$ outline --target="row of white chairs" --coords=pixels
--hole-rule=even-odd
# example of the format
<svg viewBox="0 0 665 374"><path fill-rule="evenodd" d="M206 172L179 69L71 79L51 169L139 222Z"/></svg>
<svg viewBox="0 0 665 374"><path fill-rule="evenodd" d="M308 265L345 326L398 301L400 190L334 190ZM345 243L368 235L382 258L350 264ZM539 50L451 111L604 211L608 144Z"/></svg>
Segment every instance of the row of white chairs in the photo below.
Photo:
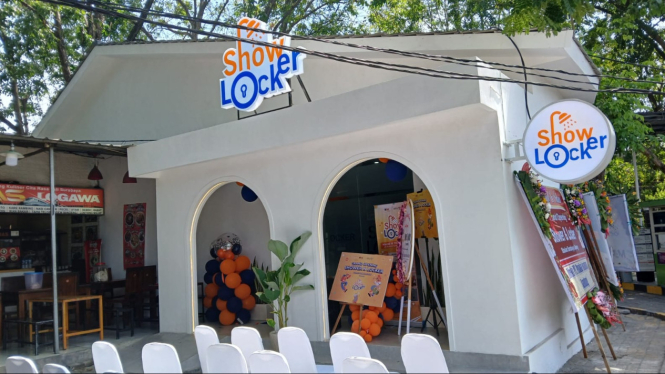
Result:
<svg viewBox="0 0 665 374"><path fill-rule="evenodd" d="M20 356L11 356L7 358L5 368L7 374L35 374L40 373L38 370L36 365L33 360ZM41 372L42 373L59 374L68 374L70 372L65 366L50 363L52 364L45 364Z"/></svg>

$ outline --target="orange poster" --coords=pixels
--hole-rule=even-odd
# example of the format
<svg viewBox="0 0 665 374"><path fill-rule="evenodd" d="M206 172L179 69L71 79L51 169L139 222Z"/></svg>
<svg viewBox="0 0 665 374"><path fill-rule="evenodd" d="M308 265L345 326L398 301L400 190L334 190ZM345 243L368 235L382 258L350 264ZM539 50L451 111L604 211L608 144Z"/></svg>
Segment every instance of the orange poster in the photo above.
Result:
<svg viewBox="0 0 665 374"><path fill-rule="evenodd" d="M356 304L379 307L383 305L393 261L393 256L374 255L342 252L341 256L329 299L343 303Z"/></svg>
<svg viewBox="0 0 665 374"><path fill-rule="evenodd" d="M413 200L414 208L414 215L416 238L420 238L424 237L431 238L438 238L435 207L431 195L427 189L420 192L408 194L407 199Z"/></svg>
<svg viewBox="0 0 665 374"><path fill-rule="evenodd" d="M374 206L378 249L378 253L382 255L388 255L395 256L400 239L399 234L399 224L400 210L404 203L403 202L388 204Z"/></svg>

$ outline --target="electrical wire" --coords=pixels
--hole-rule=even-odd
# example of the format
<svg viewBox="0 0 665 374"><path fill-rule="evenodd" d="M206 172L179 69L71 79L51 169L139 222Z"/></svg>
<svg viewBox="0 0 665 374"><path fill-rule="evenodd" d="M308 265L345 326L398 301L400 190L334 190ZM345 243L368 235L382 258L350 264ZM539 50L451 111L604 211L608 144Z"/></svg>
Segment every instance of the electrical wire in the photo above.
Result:
<svg viewBox="0 0 665 374"><path fill-rule="evenodd" d="M192 30L188 28L142 18L95 7L73 0L39 0L48 3L72 7L126 19L170 28L187 32L192 32L202 35L242 42L306 54L341 62L386 70L446 79L467 80L475 80L523 84L528 83L532 85L546 87L585 92L599 93L603 92L612 93L620 93L665 95L664 92L642 89L616 87L607 89L590 89L537 82L528 82L507 78L499 78L432 69L400 64L394 64L349 57L297 47L286 46L232 36L209 32L201 30ZM266 32L266 30L259 30L259 32Z"/></svg>
<svg viewBox="0 0 665 374"><path fill-rule="evenodd" d="M269 31L240 25L236 25L218 21L214 21L171 13L152 10L148 10L147 14L160 16L187 21L192 21L234 29L240 29L250 31L269 33L276 35L314 41L331 44L385 53L451 63L468 66L476 66L478 61L470 59L455 58L449 56L420 53L381 48L344 42L332 39L327 39L301 35L295 35L277 31ZM483 61L486 63L492 65L495 69L513 73L523 73L521 71L499 68L497 66L508 68L517 68L521 70L528 70L541 71L553 73L591 78L608 78L636 83L663 84L663 81L658 81L635 79L625 77L601 74L594 74L576 73L563 70L532 67L515 65L489 61ZM110 8L134 12L147 12L143 9L129 6L122 6L97 0L92 0L88 2ZM597 85L597 83L571 80L555 76L532 73L528 73L529 75L577 83ZM194 30L188 29L191 33Z"/></svg>
<svg viewBox="0 0 665 374"><path fill-rule="evenodd" d="M510 36L506 35L510 41L511 41L518 53L522 64L524 68L524 78L525 82L529 80L528 79L525 64L523 57L519 48L512 38ZM525 106L527 115L529 119L531 121L531 117L529 109L528 100L528 92L527 83L525 83L524 86L524 90Z"/></svg>
<svg viewBox="0 0 665 374"><path fill-rule="evenodd" d="M590 58L591 57L614 62L622 64L631 65L633 66L645 68L658 70L664 72L665 72L665 68L654 66L647 65L636 63L625 61L609 58L604 57L596 55L589 54Z"/></svg>

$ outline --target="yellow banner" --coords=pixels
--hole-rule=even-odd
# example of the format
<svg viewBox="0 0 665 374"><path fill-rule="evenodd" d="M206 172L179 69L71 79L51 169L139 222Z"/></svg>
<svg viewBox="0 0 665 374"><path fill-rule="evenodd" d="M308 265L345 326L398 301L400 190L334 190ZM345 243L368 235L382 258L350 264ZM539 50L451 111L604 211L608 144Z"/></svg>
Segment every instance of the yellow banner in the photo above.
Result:
<svg viewBox="0 0 665 374"><path fill-rule="evenodd" d="M341 256L329 299L345 303L381 307L383 304L390 276L393 259L391 256L373 255L357 253L351 253L343 252Z"/></svg>
<svg viewBox="0 0 665 374"><path fill-rule="evenodd" d="M418 193L412 193L407 195L407 199L412 199L414 206L414 210L415 232L416 238L420 238L424 237L431 238L438 238L438 234L435 207L431 195L428 190L424 190Z"/></svg>

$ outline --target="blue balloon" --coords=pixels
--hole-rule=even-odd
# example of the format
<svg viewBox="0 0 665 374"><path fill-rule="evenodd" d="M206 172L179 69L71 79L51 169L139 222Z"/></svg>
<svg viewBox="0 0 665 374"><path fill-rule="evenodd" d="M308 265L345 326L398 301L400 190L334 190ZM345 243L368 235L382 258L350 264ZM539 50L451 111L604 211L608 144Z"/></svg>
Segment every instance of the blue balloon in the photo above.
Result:
<svg viewBox="0 0 665 374"><path fill-rule="evenodd" d="M220 311L215 307L210 307L212 308L208 308L205 312L205 318L208 322L212 322L219 321L219 317Z"/></svg>
<svg viewBox="0 0 665 374"><path fill-rule="evenodd" d="M396 161L390 160L386 163L386 175L390 181L397 182L403 180L406 176L408 172L408 168L402 164Z"/></svg>
<svg viewBox="0 0 665 374"><path fill-rule="evenodd" d="M213 247L211 247L210 250L210 254L213 259L217 259L218 255L217 257L217 250Z"/></svg>
<svg viewBox="0 0 665 374"><path fill-rule="evenodd" d="M397 298L393 297L388 297L384 300L386 304L387 309L388 308L393 309L396 307L399 307L399 301Z"/></svg>
<svg viewBox="0 0 665 374"><path fill-rule="evenodd" d="M242 300L237 297L233 296L227 302L227 308L230 312L234 313L238 313L242 308Z"/></svg>
<svg viewBox="0 0 665 374"><path fill-rule="evenodd" d="M250 288L254 283L255 277L255 273L250 269L246 269L239 273L242 283L250 285Z"/></svg>
<svg viewBox="0 0 665 374"><path fill-rule="evenodd" d="M206 263L205 268L207 273L211 273L213 274L220 271L220 263L216 260L211 260Z"/></svg>
<svg viewBox="0 0 665 374"><path fill-rule="evenodd" d="M205 274L203 279L206 284L209 284L213 282L213 279L214 273L209 273L209 272Z"/></svg>
<svg viewBox="0 0 665 374"><path fill-rule="evenodd" d="M251 315L249 311L245 309L242 309L236 313L236 320L241 324L247 324L249 321L251 317Z"/></svg>
<svg viewBox="0 0 665 374"><path fill-rule="evenodd" d="M223 283L222 273L219 273L219 272L215 274L214 275L212 279L214 283L221 287L221 286L225 286L224 281Z"/></svg>
<svg viewBox="0 0 665 374"><path fill-rule="evenodd" d="M241 244L237 243L233 245L231 251L232 249L232 253L236 255L240 255L242 251L242 247Z"/></svg>
<svg viewBox="0 0 665 374"><path fill-rule="evenodd" d="M247 186L243 186L241 191L241 195L244 200L248 202L252 202L258 199L258 196L248 187Z"/></svg>
<svg viewBox="0 0 665 374"><path fill-rule="evenodd" d="M256 284L253 282L249 283L249 284L251 292L252 295L256 294L257 290L256 288Z"/></svg>
<svg viewBox="0 0 665 374"><path fill-rule="evenodd" d="M234 290L229 288L225 284L221 284L223 285L219 286L218 295L219 299L223 300L228 302L233 296L234 298Z"/></svg>

